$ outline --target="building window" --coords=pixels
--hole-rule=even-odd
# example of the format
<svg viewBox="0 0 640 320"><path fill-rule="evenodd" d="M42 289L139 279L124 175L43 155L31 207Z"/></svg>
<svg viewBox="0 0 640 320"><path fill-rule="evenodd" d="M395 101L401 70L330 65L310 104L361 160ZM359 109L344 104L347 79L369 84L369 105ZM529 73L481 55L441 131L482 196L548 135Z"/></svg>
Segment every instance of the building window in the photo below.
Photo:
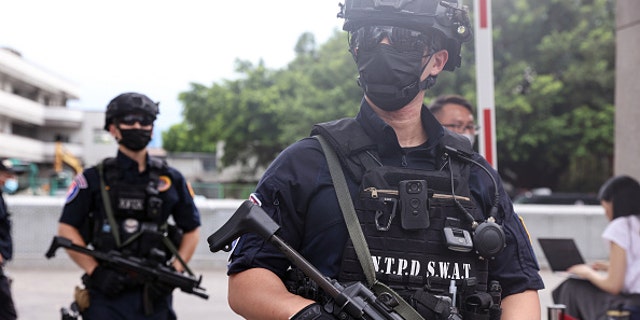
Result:
<svg viewBox="0 0 640 320"><path fill-rule="evenodd" d="M17 123L12 123L11 128L12 134L23 137L31 138L32 139L36 139L36 130L34 130L33 126L30 126Z"/></svg>

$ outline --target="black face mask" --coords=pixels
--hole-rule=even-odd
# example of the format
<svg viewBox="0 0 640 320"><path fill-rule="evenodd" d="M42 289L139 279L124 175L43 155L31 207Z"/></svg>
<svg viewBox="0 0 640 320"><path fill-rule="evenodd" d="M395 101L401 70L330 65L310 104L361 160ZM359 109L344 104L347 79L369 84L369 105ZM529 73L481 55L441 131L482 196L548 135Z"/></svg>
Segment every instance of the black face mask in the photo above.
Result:
<svg viewBox="0 0 640 320"><path fill-rule="evenodd" d="M120 130L122 137L118 142L118 143L133 151L139 151L143 149L147 146L151 139L151 130L138 129L134 129L124 130Z"/></svg>
<svg viewBox="0 0 640 320"><path fill-rule="evenodd" d="M369 50L357 52L356 61L360 75L359 84L363 89L371 101L378 107L386 111L394 111L403 107L417 96L420 90L424 89L419 79L424 69L422 62L423 57L421 53L417 52L398 52L392 45L379 45Z"/></svg>

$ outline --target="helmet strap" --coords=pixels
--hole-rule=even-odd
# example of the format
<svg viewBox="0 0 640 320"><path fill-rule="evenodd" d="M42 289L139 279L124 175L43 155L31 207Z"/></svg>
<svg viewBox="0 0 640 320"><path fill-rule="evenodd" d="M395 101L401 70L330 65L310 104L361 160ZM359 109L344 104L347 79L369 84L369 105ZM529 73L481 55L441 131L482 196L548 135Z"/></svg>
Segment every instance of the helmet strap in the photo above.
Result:
<svg viewBox="0 0 640 320"><path fill-rule="evenodd" d="M436 81L436 76L432 75L428 75L426 79L419 82L419 87L421 91L426 90L434 86ZM428 54L428 59L424 66L422 67L421 74L422 75L426 69L432 62L432 60L433 54Z"/></svg>

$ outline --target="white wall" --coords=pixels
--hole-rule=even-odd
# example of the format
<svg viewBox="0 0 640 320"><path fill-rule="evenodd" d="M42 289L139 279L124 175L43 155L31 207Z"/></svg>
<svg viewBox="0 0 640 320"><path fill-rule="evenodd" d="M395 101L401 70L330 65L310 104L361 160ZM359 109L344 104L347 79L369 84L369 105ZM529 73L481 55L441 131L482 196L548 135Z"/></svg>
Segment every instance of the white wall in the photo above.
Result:
<svg viewBox="0 0 640 320"><path fill-rule="evenodd" d="M547 265L537 242L537 237L570 237L575 239L586 260L602 259L607 257L607 249L599 237L607 221L600 206L555 206L533 205L516 205L516 210L524 219L541 266ZM48 260L43 257L57 231L57 222L64 202L64 198L19 196L5 196L10 211L13 215L15 254L12 264L17 266L48 265L74 266L65 253L60 249L54 259ZM242 200L228 200L196 199L196 204L200 211L202 220L201 239L191 263L194 267L203 266L224 266L228 258L228 252L210 253L206 238L225 223L242 202Z"/></svg>

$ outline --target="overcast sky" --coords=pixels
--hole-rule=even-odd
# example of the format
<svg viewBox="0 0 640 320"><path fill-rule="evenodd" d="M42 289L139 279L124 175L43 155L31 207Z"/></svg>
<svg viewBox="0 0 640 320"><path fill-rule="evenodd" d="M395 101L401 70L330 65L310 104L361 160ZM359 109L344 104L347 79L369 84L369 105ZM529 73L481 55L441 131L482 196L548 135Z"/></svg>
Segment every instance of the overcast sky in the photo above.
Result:
<svg viewBox="0 0 640 320"><path fill-rule="evenodd" d="M100 1L72 0L0 0L0 46L10 47L22 53L24 59L76 84L80 90L80 100L69 103L72 108L103 111L109 101L121 92L134 91L144 93L160 103L160 116L156 124L158 129L165 130L171 125L180 122L182 108L177 99L178 94L189 89L189 83L194 82L209 86L224 79L235 79L234 62L237 58L257 63L261 58L269 68L282 68L295 57L293 50L298 37L305 32L313 33L318 44L325 42L332 33L342 25L342 20L336 18L339 0L308 1L304 0L227 0L188 0L174 1L122 0Z"/></svg>

